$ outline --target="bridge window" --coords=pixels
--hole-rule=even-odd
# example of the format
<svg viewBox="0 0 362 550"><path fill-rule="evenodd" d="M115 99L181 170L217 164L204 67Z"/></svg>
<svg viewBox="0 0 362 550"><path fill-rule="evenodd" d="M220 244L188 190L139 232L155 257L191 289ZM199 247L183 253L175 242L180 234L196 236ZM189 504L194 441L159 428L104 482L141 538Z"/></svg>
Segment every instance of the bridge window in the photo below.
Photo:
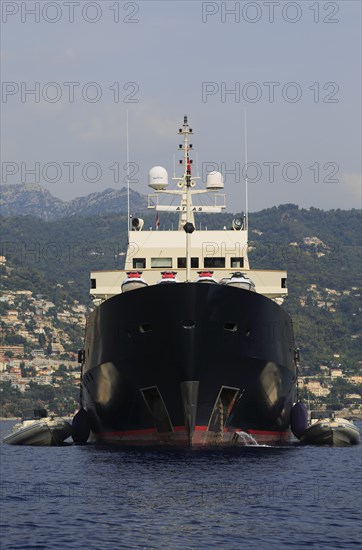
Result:
<svg viewBox="0 0 362 550"><path fill-rule="evenodd" d="M231 268L243 268L244 266L244 258L242 257L233 257L235 258L231 258Z"/></svg>
<svg viewBox="0 0 362 550"><path fill-rule="evenodd" d="M95 278L91 278L91 289L96 289L96 280Z"/></svg>
<svg viewBox="0 0 362 550"><path fill-rule="evenodd" d="M146 259L144 258L133 258L133 268L136 269L142 269L146 268Z"/></svg>
<svg viewBox="0 0 362 550"><path fill-rule="evenodd" d="M281 281L281 288L287 288L287 278L282 278Z"/></svg>
<svg viewBox="0 0 362 550"><path fill-rule="evenodd" d="M151 258L151 268L172 268L172 258Z"/></svg>
<svg viewBox="0 0 362 550"><path fill-rule="evenodd" d="M181 257L177 258L177 268L186 268L186 258L184 257ZM199 258L197 257L192 257L191 260L191 268L198 268L199 266Z"/></svg>
<svg viewBox="0 0 362 550"><path fill-rule="evenodd" d="M205 257L204 260L204 268L224 268L225 266L225 258L221 257Z"/></svg>

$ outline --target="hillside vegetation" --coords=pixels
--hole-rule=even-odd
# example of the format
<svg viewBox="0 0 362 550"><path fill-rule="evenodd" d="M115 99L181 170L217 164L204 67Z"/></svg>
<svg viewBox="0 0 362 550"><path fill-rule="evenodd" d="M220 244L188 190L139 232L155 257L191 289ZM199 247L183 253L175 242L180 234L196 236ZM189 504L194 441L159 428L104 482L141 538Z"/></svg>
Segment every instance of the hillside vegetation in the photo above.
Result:
<svg viewBox="0 0 362 550"><path fill-rule="evenodd" d="M294 205L288 204L249 214L250 265L254 268L287 269L289 294L284 306L293 317L297 343L302 349L304 362L312 367L323 362L333 361L336 353L348 367L355 370L360 359L361 271L361 215L359 210L338 210L300 209ZM85 217L70 217L48 222L32 216L1 217L2 249L0 253L7 257L7 268L2 267L3 280L1 289L28 289L48 296L56 304L75 299L89 305L89 272L95 269L122 269L127 243L126 233L127 217L122 213ZM209 216L199 214L195 226L210 229L231 226L232 213ZM176 227L176 216L161 213L161 230ZM155 215L143 214L146 228L155 226Z"/></svg>

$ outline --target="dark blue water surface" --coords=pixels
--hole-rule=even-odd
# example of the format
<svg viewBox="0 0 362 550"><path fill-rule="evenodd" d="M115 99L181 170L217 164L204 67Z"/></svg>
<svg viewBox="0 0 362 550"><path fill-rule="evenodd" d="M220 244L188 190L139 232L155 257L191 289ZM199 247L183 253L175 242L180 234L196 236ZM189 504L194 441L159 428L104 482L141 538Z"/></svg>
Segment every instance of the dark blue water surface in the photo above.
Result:
<svg viewBox="0 0 362 550"><path fill-rule="evenodd" d="M362 446L345 448L301 447L295 445L283 447L246 447L231 451L166 451L124 450L94 446L28 447L1 445L1 549L113 549L229 549L250 548L275 549L345 549L362 547ZM12 422L1 422L1 438L10 431Z"/></svg>

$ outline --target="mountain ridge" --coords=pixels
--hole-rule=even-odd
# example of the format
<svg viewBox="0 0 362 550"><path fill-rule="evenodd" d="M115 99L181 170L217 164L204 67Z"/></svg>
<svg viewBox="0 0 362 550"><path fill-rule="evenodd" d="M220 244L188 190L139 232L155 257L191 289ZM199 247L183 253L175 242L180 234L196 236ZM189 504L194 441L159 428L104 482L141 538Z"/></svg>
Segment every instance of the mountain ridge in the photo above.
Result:
<svg viewBox="0 0 362 550"><path fill-rule="evenodd" d="M83 217L97 216L107 214L118 214L127 212L127 188L123 187L120 189L108 188L104 190L77 197L68 201L64 201L53 195L50 191L40 184L1 184L0 189L0 216L6 217L31 216L47 221L56 221L61 219L78 216ZM147 213L147 196L134 190L130 189L130 211L135 215ZM292 204L286 204L262 209L254 213L266 211L275 208L285 208L286 212L283 221L289 221L291 211L298 210L299 206ZM322 210L310 206L310 209L302 208L300 210L316 210L324 212L342 211L338 209ZM225 216L231 212L224 212ZM349 209L344 211L355 210Z"/></svg>
<svg viewBox="0 0 362 550"><path fill-rule="evenodd" d="M84 196L77 197L69 201L64 201L56 197L44 187L39 184L3 184L0 190L0 215L5 217L20 216L33 216L46 221L54 221L66 217L80 216L84 217L110 213L127 212L127 188L116 189L108 188L99 192L94 192ZM130 208L132 212L143 212L147 207L147 200L145 196L133 190L130 190Z"/></svg>

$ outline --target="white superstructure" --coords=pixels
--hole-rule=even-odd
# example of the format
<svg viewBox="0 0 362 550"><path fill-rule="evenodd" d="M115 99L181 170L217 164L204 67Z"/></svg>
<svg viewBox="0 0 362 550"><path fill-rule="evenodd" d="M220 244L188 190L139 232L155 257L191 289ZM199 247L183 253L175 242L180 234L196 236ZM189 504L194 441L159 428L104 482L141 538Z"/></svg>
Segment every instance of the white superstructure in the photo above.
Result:
<svg viewBox="0 0 362 550"><path fill-rule="evenodd" d="M128 246L124 270L98 271L91 273L91 295L97 304L121 292L121 286L127 279L127 273L137 271L142 274L142 279L149 285L159 284L163 273L168 270L175 272L179 282L194 282L198 279L200 270L212 271L213 279L223 284L237 272L241 272L255 284L255 291L275 300L280 303L287 294L286 282L287 272L282 270L250 270L248 256L248 227L243 226L248 217L233 220L232 228L217 230L197 230L195 224L195 214L203 212L214 213L222 212L225 207L225 196L219 193L224 187L223 175L217 171L208 174L205 188L196 188L198 177L192 177L191 172L192 162L188 156L193 147L187 140L192 131L185 115L183 127L178 131L183 137L183 143L178 147L183 153L183 160L179 162L185 167L183 177L172 177L176 184L175 189L168 189L168 174L164 167L154 166L149 173L148 183L154 192L149 198L147 206L157 212L166 211L179 213L178 230L168 231L152 230L143 230L144 221L135 217L132 221L132 229L128 235ZM213 206L194 206L192 198L196 195L206 194L213 195ZM158 199L166 194L178 199L177 205L160 205Z"/></svg>

